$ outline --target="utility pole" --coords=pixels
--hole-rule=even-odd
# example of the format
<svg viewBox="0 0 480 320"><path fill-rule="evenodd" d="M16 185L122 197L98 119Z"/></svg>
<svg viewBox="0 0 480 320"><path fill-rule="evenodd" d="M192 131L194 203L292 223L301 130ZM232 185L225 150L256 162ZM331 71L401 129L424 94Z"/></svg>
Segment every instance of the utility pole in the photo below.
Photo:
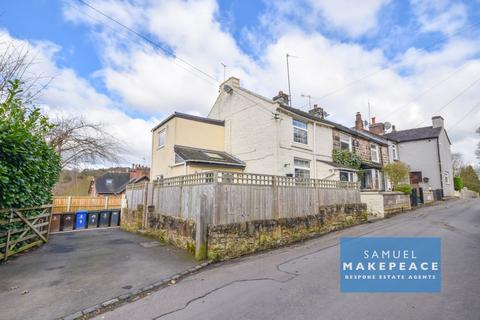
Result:
<svg viewBox="0 0 480 320"><path fill-rule="evenodd" d="M371 118L371 109L370 102L368 99L368 124L370 124Z"/></svg>

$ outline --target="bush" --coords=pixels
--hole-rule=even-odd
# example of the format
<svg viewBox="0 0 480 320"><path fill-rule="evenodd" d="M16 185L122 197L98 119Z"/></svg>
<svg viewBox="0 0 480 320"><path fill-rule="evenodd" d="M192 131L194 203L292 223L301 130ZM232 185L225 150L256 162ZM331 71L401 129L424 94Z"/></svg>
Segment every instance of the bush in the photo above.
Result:
<svg viewBox="0 0 480 320"><path fill-rule="evenodd" d="M454 189L458 191L460 191L463 189L463 185L464 186L462 177L458 176L455 176L454 179Z"/></svg>
<svg viewBox="0 0 480 320"><path fill-rule="evenodd" d="M52 189L58 178L60 170L60 160L58 154L45 142L45 134L51 127L46 117L41 114L38 108L28 108L17 96L21 91L19 87L20 83L16 81L11 83L6 100L0 104L0 208L7 208L14 207L18 208L38 206L51 203Z"/></svg>
<svg viewBox="0 0 480 320"><path fill-rule="evenodd" d="M385 165L383 169L383 171L392 184L393 188L408 180L410 168L405 164L399 161L398 162L390 163Z"/></svg>
<svg viewBox="0 0 480 320"><path fill-rule="evenodd" d="M333 162L344 166L350 168L359 170L362 162L360 156L347 150L340 150L334 149L332 152L332 156Z"/></svg>
<svg viewBox="0 0 480 320"><path fill-rule="evenodd" d="M394 188L394 191L403 192L405 194L411 194L412 190L412 189L411 185L407 184L400 184Z"/></svg>

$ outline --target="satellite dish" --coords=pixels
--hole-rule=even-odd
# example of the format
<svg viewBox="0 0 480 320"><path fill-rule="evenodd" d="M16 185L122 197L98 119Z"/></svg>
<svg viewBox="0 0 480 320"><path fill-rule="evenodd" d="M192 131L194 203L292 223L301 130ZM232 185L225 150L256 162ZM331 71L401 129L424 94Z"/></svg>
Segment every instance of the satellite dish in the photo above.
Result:
<svg viewBox="0 0 480 320"><path fill-rule="evenodd" d="M366 128L369 124L367 120L364 120L364 125Z"/></svg>
<svg viewBox="0 0 480 320"><path fill-rule="evenodd" d="M223 89L224 89L225 92L229 94L233 92L233 88L232 87L228 85L224 85Z"/></svg>
<svg viewBox="0 0 480 320"><path fill-rule="evenodd" d="M392 126L390 122L385 122L384 124L384 128L387 130L391 128Z"/></svg>

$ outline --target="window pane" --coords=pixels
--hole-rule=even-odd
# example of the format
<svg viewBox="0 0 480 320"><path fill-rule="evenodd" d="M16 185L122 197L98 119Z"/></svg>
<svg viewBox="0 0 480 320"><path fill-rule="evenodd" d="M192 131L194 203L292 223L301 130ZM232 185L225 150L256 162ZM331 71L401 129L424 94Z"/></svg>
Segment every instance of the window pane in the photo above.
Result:
<svg viewBox="0 0 480 320"><path fill-rule="evenodd" d="M307 144L308 142L308 135L306 130L297 128L298 127L294 127L294 142L302 143L303 144Z"/></svg>
<svg viewBox="0 0 480 320"><path fill-rule="evenodd" d="M297 120L293 119L292 123L294 127L296 127L301 128L306 130L307 128L307 123Z"/></svg>
<svg viewBox="0 0 480 320"><path fill-rule="evenodd" d="M166 131L164 130L160 132L159 133L159 139L158 146L160 147L165 145L165 143Z"/></svg>
<svg viewBox="0 0 480 320"><path fill-rule="evenodd" d="M340 174L340 181L349 181L349 177L348 172L345 172L341 171Z"/></svg>
<svg viewBox="0 0 480 320"><path fill-rule="evenodd" d="M295 177L300 178L309 178L310 176L310 171L308 170L303 169L295 168Z"/></svg>
<svg viewBox="0 0 480 320"><path fill-rule="evenodd" d="M301 159L295 158L294 161L294 167L306 168L309 169L310 167L310 161L308 160Z"/></svg>
<svg viewBox="0 0 480 320"><path fill-rule="evenodd" d="M185 162L184 161L184 159L179 156L179 155L175 153L175 162L176 164L181 163Z"/></svg>

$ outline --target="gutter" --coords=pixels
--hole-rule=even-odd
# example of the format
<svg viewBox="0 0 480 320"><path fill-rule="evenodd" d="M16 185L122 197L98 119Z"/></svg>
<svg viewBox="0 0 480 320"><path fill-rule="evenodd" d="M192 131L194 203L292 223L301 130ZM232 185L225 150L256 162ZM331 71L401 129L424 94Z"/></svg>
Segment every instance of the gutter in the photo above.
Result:
<svg viewBox="0 0 480 320"><path fill-rule="evenodd" d="M443 180L442 169L440 153L439 138L437 138L437 151L438 161L440 173L440 183L442 191L442 198L443 196L444 191Z"/></svg>

